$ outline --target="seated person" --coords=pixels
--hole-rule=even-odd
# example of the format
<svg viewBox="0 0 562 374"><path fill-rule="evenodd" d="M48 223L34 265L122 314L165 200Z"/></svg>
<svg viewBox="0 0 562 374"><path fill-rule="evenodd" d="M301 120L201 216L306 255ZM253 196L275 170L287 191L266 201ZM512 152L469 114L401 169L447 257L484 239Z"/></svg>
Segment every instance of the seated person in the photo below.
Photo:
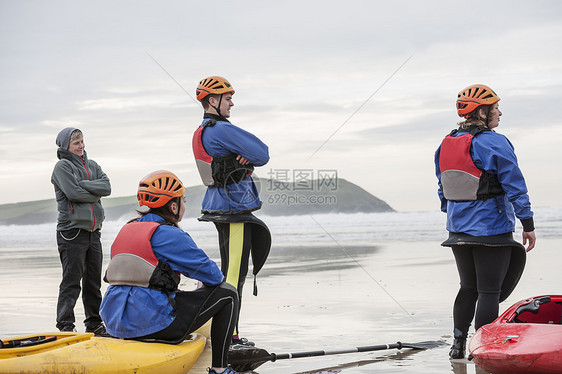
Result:
<svg viewBox="0 0 562 374"><path fill-rule="evenodd" d="M137 197L140 205L149 207L147 211L139 212L140 217L129 222L121 229L112 246L111 259L106 272L105 281L110 284L103 299L100 312L109 334L117 338L148 340L175 343L180 343L191 333L211 318L212 366L208 373L236 373L226 365L231 336L237 321L238 296L234 287L224 282L224 277L219 267L198 247L190 236L178 227L185 211L185 188L175 174L167 171L156 171L144 177L139 184ZM181 274L199 281L200 287L192 291L181 291L177 289Z"/></svg>

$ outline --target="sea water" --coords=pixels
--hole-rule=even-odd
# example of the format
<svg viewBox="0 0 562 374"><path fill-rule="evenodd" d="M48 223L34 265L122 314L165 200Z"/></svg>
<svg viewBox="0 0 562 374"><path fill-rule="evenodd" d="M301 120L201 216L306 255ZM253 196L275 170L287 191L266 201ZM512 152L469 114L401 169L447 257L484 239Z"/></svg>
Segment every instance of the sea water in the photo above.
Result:
<svg viewBox="0 0 562 374"><path fill-rule="evenodd" d="M249 277L244 291L240 323L240 333L271 353L289 353L314 350L329 350L401 342L441 341L450 344L452 325L452 304L458 288L458 276L450 249L439 246L446 237L445 216L442 212L396 212L392 213L373 213L309 215L282 217L259 216L271 228L273 243L270 258L257 278L258 296L252 296L253 280ZM0 226L0 337L31 333L54 331L56 303L61 273L55 239L55 223L48 224ZM422 351L394 350L283 360L264 364L256 369L256 373L481 373L475 365L466 361L451 362L448 358L448 345ZM562 276L557 265L562 234L562 207L535 208L537 246L528 256L525 272L516 290L500 307L501 312L518 300L536 295L561 292ZM219 262L217 234L214 225L187 218L180 224L212 258ZM110 245L121 227L131 216L104 223L101 236L104 249L104 269L108 263ZM211 358L208 348L192 372L203 373ZM83 310L80 299L75 309L78 330L82 331ZM194 286L192 281L183 278L181 287L186 290ZM522 228L518 226L514 237L520 240Z"/></svg>

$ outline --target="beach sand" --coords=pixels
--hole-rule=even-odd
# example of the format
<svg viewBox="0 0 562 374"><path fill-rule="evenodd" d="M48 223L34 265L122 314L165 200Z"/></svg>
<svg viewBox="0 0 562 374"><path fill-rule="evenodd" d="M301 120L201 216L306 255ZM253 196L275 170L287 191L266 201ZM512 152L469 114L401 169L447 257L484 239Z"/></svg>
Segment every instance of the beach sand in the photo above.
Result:
<svg viewBox="0 0 562 374"><path fill-rule="evenodd" d="M452 304L458 288L458 278L451 250L442 247L438 241L382 241L374 245L362 242L334 242L330 245L309 243L302 246L275 245L265 268L258 276L258 297L252 296L253 278L247 277L240 323L240 333L271 353L289 353L302 351L335 349L400 342L443 341L448 345L424 351L404 350L400 352L395 350L282 360L266 363L256 369L256 373L458 373L481 373L473 363L463 360L453 362L448 359L448 346L452 339ZM56 303L61 270L56 245L47 242L42 248L24 243L14 248L1 247L0 256L0 338L21 334L54 331ZM539 239L537 247L528 256L526 268L518 287L500 307L501 312L518 300L537 295L559 293L562 274L552 262L558 260L559 239ZM191 373L205 373L210 363L210 353L208 347ZM78 330L83 331L83 308L79 299L75 310ZM107 265L111 234L103 240L106 254L104 269ZM188 289L194 284L184 281L183 287Z"/></svg>

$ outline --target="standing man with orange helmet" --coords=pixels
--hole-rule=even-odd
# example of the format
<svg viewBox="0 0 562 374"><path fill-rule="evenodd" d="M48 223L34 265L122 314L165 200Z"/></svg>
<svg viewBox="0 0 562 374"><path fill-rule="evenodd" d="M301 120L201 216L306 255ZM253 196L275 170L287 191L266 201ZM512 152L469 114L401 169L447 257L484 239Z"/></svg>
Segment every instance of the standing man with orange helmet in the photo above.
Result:
<svg viewBox="0 0 562 374"><path fill-rule="evenodd" d="M447 228L450 237L441 245L452 247L460 279L460 288L453 307L454 331L454 340L449 356L455 359L464 357L468 331L474 317L476 330L498 318L499 302L506 299L518 283L525 264L525 252L534 248L536 239L534 231L533 214L524 177L519 167L513 146L505 136L493 131L499 125L501 113L498 103L500 99L492 89L483 85L472 85L461 91L457 99L457 113L465 120L443 140L435 155L436 175L439 181L438 195L441 201L441 210L447 213ZM523 226L522 244L513 239L516 216Z"/></svg>
<svg viewBox="0 0 562 374"><path fill-rule="evenodd" d="M105 279L109 284L101 306L101 314L111 335L120 338L159 340L179 344L187 335L200 327L211 318L212 364L209 373L236 374L227 365L230 339L236 323L238 304L238 297L234 287L224 282L224 277L217 265L196 245L190 235L179 228L178 223L182 220L186 207L184 186L175 174L162 169L149 174L140 180L137 195L139 205L148 207L148 211L140 212L140 218L132 220L121 229L112 245L110 262L106 271ZM179 291L180 274L199 281L203 286L193 291Z"/></svg>
<svg viewBox="0 0 562 374"><path fill-rule="evenodd" d="M192 145L197 166L203 183L208 187L202 203L202 216L199 220L214 223L218 232L221 257L221 270L226 277L226 281L237 288L240 299L248 270L249 255L252 254L253 273L255 277L263 266L269 253L271 242L271 238L267 225L250 213L261 208L258 190L251 176L255 166L264 166L269 160L268 147L256 136L232 124L229 120L231 109L234 105L232 98L235 92L231 84L224 77L212 76L200 81L196 92L197 98L202 104L204 111L203 121L194 133ZM238 335L238 325L231 340L233 344L254 345ZM254 278L254 295L257 295L256 282Z"/></svg>

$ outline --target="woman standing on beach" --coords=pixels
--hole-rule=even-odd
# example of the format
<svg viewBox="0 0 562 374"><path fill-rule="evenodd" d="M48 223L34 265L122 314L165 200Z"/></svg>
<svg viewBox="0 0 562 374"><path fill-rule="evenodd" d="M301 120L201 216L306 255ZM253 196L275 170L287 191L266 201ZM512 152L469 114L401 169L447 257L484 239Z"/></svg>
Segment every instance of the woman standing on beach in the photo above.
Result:
<svg viewBox="0 0 562 374"><path fill-rule="evenodd" d="M61 331L76 331L74 308L81 291L84 308L86 332L92 332L97 335L106 336L106 331L99 313L99 309L102 298L101 294L102 246L100 238L100 231L104 217L104 212L100 198L111 194L110 180L97 163L88 157L85 149L83 133L79 129L68 127L59 132L56 139L58 160L51 175L51 181L54 186L58 209L57 230L56 238L62 267L62 280L60 284L57 305L56 327Z"/></svg>
<svg viewBox="0 0 562 374"><path fill-rule="evenodd" d="M511 143L506 137L493 131L499 125L501 113L498 106L499 98L493 90L483 85L471 85L460 92L456 103L458 115L466 119L442 141L435 154L436 175L439 181L438 193L441 201L441 210L447 213L447 228L450 237L441 245L452 247L460 279L460 288L453 307L454 331L454 341L449 354L451 358L464 358L466 341L470 325L474 317L476 330L497 318L500 302L506 299L515 287L521 275L525 262L525 251L530 251L535 245L534 223L525 181ZM515 216L521 221L523 228L523 246L514 240Z"/></svg>

